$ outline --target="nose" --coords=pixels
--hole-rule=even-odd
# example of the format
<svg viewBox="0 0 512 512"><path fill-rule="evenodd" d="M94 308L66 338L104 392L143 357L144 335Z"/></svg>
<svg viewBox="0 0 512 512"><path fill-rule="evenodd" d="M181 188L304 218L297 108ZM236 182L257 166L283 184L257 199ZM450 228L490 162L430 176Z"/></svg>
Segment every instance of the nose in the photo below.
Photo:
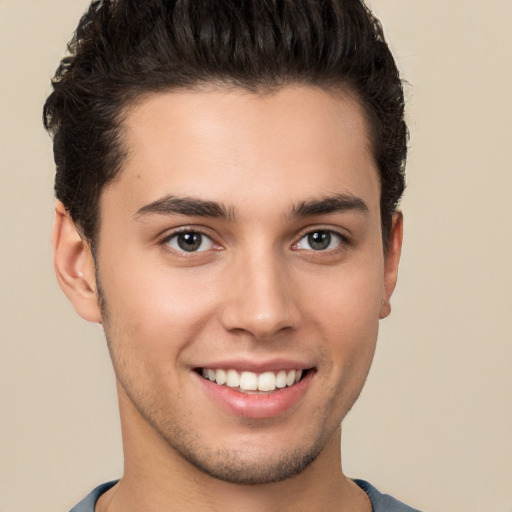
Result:
<svg viewBox="0 0 512 512"><path fill-rule="evenodd" d="M225 329L229 331L234 331L250 333L255 339L263 340L268 339L282 331L298 329L301 321L298 297L294 294L294 290L286 268L286 264L279 260L275 255L259 256L253 254L250 258L241 258L231 267L226 285L228 289L226 293L227 299L224 303L221 314L221 321Z"/></svg>

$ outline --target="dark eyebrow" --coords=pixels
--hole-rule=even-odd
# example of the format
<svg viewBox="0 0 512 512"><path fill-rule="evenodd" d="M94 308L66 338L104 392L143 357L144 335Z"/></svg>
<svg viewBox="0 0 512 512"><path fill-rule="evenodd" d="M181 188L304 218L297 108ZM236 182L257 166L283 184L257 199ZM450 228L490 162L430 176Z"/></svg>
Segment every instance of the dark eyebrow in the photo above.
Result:
<svg viewBox="0 0 512 512"><path fill-rule="evenodd" d="M162 215L166 215L179 214L189 216L209 217L229 220L233 220L233 213L221 204L216 202L203 200L195 198L183 197L177 197L172 195L168 195L141 207L135 214L133 218L137 220L144 216L153 214Z"/></svg>
<svg viewBox="0 0 512 512"><path fill-rule="evenodd" d="M358 211L362 213L367 213L369 209L366 203L361 198L347 194L337 194L337 195L316 199L307 200L300 203L293 208L291 214L292 217L302 217L326 214L349 211Z"/></svg>

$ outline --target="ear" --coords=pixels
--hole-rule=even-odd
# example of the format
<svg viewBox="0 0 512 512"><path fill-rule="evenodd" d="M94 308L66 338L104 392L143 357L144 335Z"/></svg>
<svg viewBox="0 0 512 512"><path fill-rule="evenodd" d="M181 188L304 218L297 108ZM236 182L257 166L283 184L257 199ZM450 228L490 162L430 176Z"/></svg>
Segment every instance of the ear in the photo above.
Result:
<svg viewBox="0 0 512 512"><path fill-rule="evenodd" d="M380 319L386 318L391 312L391 307L390 300L396 285L398 274L398 269L402 246L403 230L403 216L401 212L396 212L393 216L390 236L384 262L384 293L381 306L380 315Z"/></svg>
<svg viewBox="0 0 512 512"><path fill-rule="evenodd" d="M58 201L55 210L55 219L53 233L54 268L59 285L73 305L77 313L83 318L89 321L101 323L101 317L97 293L94 261L89 244L82 239L64 205Z"/></svg>

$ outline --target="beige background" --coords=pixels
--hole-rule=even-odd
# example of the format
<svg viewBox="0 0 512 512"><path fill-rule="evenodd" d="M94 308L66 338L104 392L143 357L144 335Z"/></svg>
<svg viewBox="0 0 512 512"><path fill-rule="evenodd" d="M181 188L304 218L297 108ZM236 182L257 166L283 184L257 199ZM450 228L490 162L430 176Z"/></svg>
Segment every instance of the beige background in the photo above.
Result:
<svg viewBox="0 0 512 512"><path fill-rule="evenodd" d="M408 189L403 205L407 226L401 275L392 317L382 324L380 344L366 390L345 423L343 447L345 470L352 476L366 478L384 490L428 512L512 512L512 267L512 160L511 156L512 0L373 0L372 5L381 17L402 70L411 85L407 87L411 135ZM0 114L1 211L0 256L0 512L66 511L96 484L121 475L122 459L113 379L101 329L78 319L53 279L50 244L53 166L50 141L41 128L40 110L49 88L49 80L87 0L0 0L1 109Z"/></svg>

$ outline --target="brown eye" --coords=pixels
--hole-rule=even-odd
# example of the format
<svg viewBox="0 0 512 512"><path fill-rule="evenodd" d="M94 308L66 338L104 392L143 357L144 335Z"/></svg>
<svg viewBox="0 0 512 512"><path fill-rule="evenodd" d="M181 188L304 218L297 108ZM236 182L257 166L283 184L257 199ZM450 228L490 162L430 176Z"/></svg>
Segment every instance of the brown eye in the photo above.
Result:
<svg viewBox="0 0 512 512"><path fill-rule="evenodd" d="M316 230L304 235L296 245L295 248L301 250L323 251L327 250L334 249L341 245L344 241L343 237L337 233L327 230Z"/></svg>
<svg viewBox="0 0 512 512"><path fill-rule="evenodd" d="M184 232L178 233L170 237L167 243L171 248L179 252L199 252L208 250L212 248L213 244L212 240L208 237L198 232L191 231L189 232Z"/></svg>
<svg viewBox="0 0 512 512"><path fill-rule="evenodd" d="M324 231L317 231L308 235L308 242L310 247L314 250L324 250L330 247L332 237L330 232Z"/></svg>

